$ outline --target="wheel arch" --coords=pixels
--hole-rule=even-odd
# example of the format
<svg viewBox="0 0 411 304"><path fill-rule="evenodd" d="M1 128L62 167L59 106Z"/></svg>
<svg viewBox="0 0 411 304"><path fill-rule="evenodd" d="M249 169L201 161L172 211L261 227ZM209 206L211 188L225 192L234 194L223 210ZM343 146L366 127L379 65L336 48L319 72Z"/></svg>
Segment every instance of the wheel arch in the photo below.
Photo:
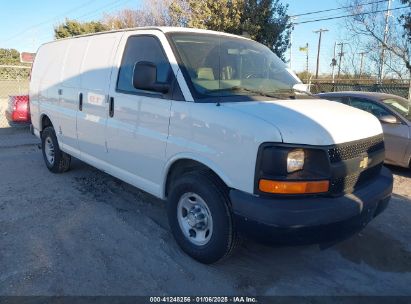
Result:
<svg viewBox="0 0 411 304"><path fill-rule="evenodd" d="M40 130L38 131L42 132L46 127L51 126L53 127L54 126L50 118L46 113L42 113L40 116L40 122L39 127L40 125Z"/></svg>
<svg viewBox="0 0 411 304"><path fill-rule="evenodd" d="M172 158L165 167L164 174L164 180L162 190L162 195L165 200L167 198L169 189L172 184L172 182L176 177L188 172L196 170L202 170L207 169L226 185L228 187L232 188L232 183L229 177L223 173L222 169L220 168L212 162L206 159L202 159L195 157L186 155L182 156Z"/></svg>

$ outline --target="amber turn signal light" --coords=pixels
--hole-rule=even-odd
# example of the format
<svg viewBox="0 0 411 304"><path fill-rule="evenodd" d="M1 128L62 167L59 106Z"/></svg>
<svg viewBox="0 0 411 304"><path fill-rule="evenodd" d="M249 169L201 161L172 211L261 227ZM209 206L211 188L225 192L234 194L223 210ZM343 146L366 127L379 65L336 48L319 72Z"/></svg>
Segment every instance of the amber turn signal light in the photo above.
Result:
<svg viewBox="0 0 411 304"><path fill-rule="evenodd" d="M263 192L275 194L304 194L323 193L329 190L329 180L315 181L275 181L271 180L261 179L259 182L259 190Z"/></svg>

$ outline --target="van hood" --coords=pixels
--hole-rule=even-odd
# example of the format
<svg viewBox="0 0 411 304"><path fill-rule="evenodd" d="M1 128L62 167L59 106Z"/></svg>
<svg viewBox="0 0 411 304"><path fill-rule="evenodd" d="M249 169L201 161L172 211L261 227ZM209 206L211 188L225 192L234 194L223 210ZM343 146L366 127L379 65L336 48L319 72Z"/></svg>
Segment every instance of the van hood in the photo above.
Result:
<svg viewBox="0 0 411 304"><path fill-rule="evenodd" d="M281 134L284 143L315 145L330 145L343 143L353 141L378 135L382 133L382 128L379 120L372 115L364 111L336 102L320 99L297 99L293 100L256 101L250 102L223 103L223 105L261 119L271 124L277 128Z"/></svg>

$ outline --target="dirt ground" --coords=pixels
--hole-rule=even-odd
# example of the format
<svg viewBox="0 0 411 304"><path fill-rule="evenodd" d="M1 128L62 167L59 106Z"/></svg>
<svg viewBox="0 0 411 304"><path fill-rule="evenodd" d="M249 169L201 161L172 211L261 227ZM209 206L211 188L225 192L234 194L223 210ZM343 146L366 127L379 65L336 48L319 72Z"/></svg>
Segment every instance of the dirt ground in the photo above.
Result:
<svg viewBox="0 0 411 304"><path fill-rule="evenodd" d="M70 171L61 175L53 175L45 167L40 150L33 144L22 145L21 141L0 148L0 295L358 295L411 295L411 171L390 167L395 173L395 193L386 211L369 224L361 233L328 249L321 249L317 246L283 247L266 246L247 240L231 258L215 265L208 266L200 264L188 257L178 248L168 228L165 206L163 202L79 161L74 160Z"/></svg>

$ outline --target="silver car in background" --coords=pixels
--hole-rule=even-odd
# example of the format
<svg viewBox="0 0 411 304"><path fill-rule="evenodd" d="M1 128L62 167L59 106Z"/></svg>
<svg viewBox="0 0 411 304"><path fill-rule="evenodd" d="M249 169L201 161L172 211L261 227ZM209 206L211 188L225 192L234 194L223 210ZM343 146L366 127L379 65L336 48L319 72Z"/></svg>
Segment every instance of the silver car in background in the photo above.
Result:
<svg viewBox="0 0 411 304"><path fill-rule="evenodd" d="M411 102L404 98L394 95L381 93L367 92L357 92L348 91L344 92L337 92L316 94L318 97L343 103L368 112L376 116L380 121L382 125L384 133L386 153L385 163L404 167L411 168L411 115L410 106Z"/></svg>

